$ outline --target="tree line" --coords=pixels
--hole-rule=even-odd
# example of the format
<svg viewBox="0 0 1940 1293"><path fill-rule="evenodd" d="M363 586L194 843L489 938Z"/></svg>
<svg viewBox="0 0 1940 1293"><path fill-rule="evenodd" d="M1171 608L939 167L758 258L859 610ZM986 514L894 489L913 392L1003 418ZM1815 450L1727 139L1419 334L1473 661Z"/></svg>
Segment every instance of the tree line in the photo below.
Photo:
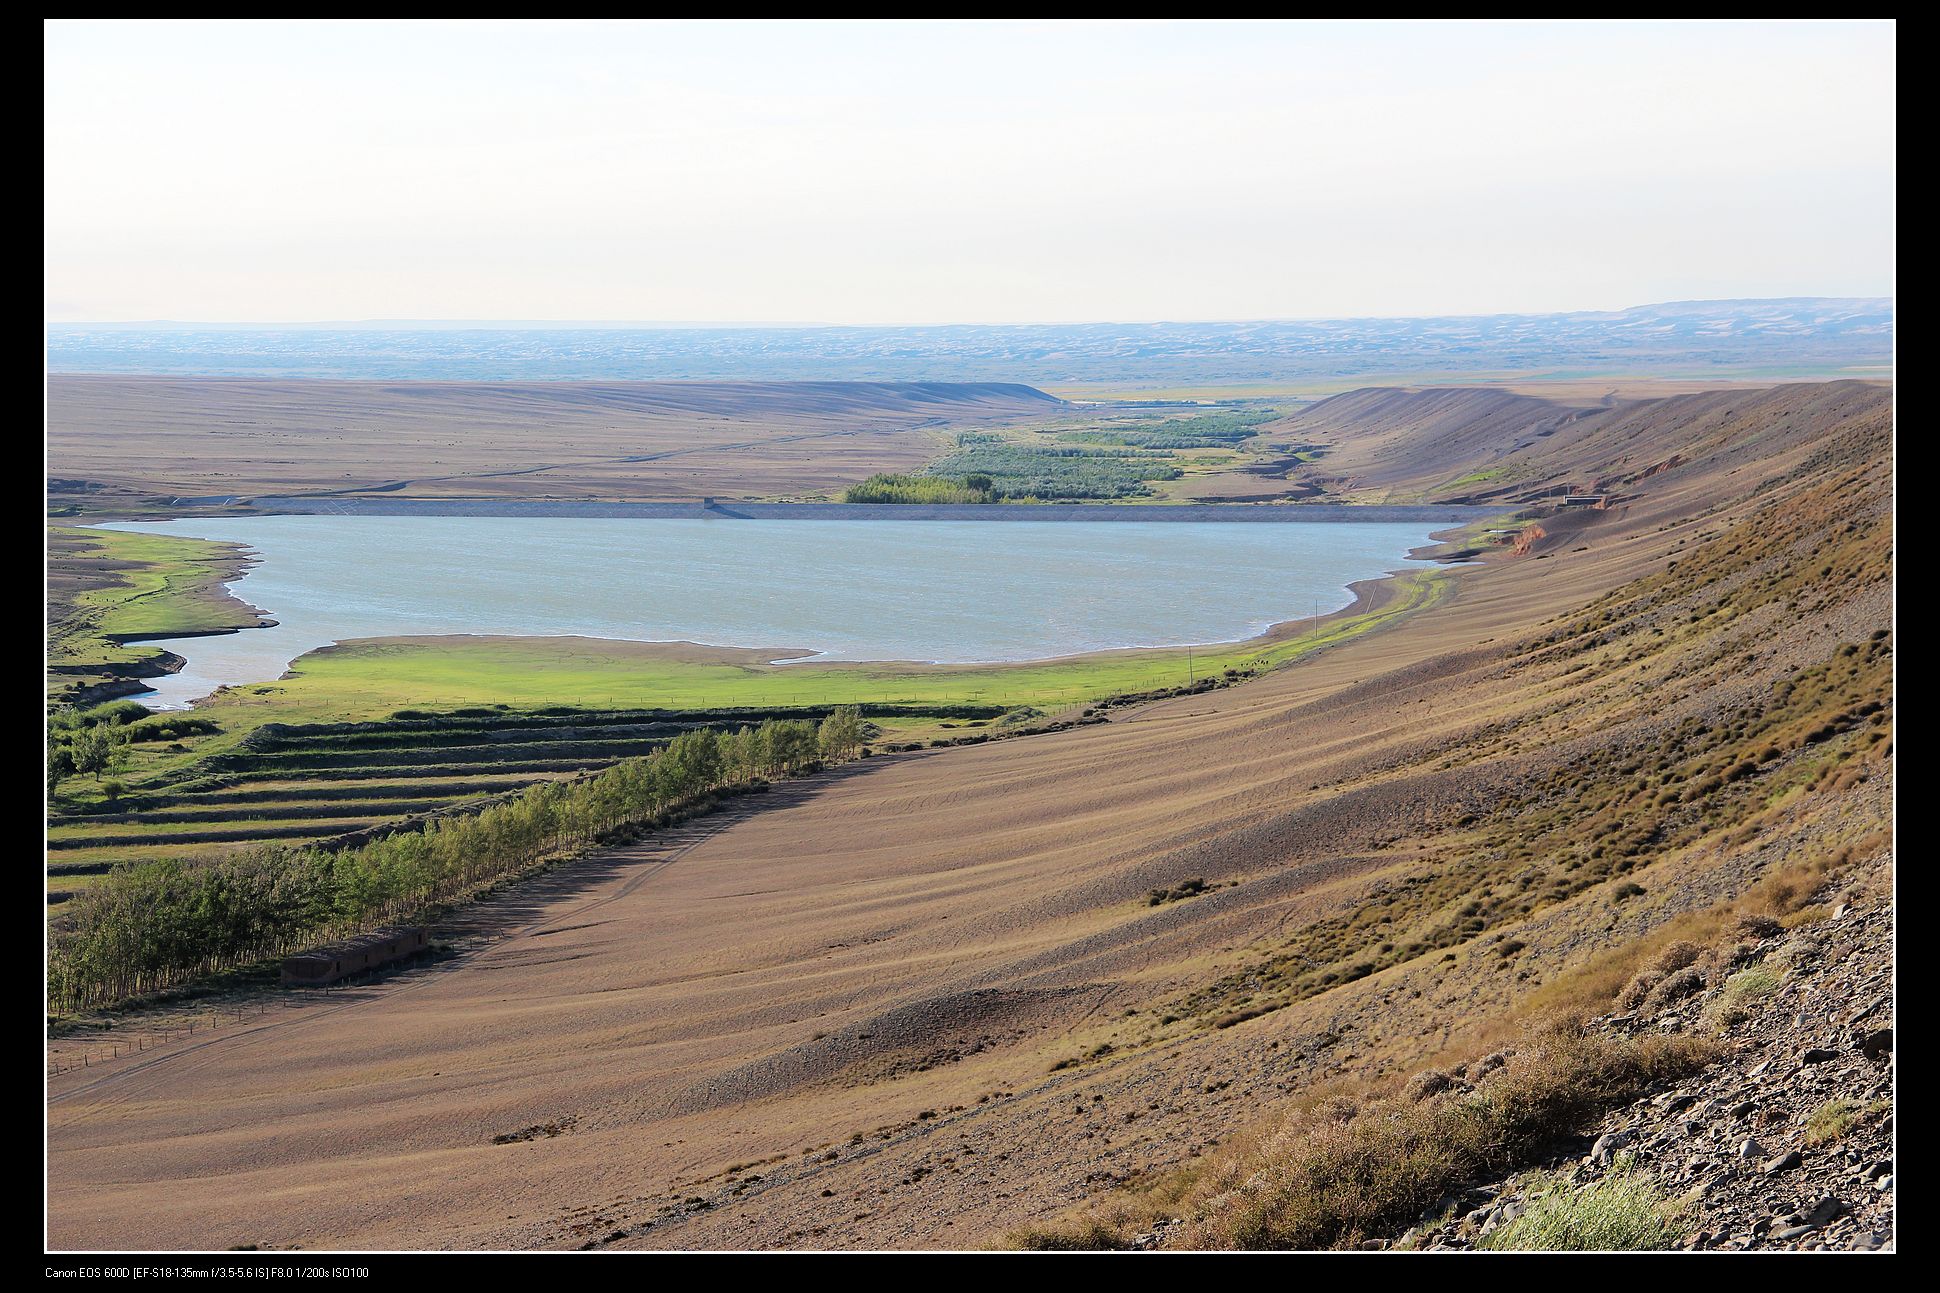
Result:
<svg viewBox="0 0 1940 1293"><path fill-rule="evenodd" d="M1073 445L1001 443L963 446L926 469L933 476L969 482L973 479L989 481L992 499L1105 499L1149 495L1148 482L1175 479L1184 474L1167 452L1134 448Z"/></svg>
<svg viewBox="0 0 1940 1293"><path fill-rule="evenodd" d="M1258 434L1262 426L1278 419L1281 415L1274 409L1223 412L1194 417L1119 425L1099 429L1066 433L1059 436L1061 441L1077 444L1115 445L1153 449L1178 450L1205 448L1233 448Z"/></svg>
<svg viewBox="0 0 1940 1293"><path fill-rule="evenodd" d="M979 504L994 501L993 484L989 476L950 478L942 476L884 473L878 473L844 491L844 502L856 504Z"/></svg>
<svg viewBox="0 0 1940 1293"><path fill-rule="evenodd" d="M702 809L717 795L860 756L866 733L858 709L845 706L817 724L802 720L772 720L733 731L690 730L650 753L573 782L543 782L473 815L439 819L348 849L268 845L196 859L171 858L124 864L76 894L51 930L47 988L49 1010L61 1012L109 1005L327 942L418 918L571 849Z"/></svg>

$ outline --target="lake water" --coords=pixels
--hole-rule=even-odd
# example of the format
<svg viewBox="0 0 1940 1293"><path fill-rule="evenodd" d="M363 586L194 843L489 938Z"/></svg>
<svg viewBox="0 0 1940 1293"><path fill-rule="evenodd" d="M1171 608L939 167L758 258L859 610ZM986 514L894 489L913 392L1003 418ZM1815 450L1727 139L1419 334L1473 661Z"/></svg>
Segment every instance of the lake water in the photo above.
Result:
<svg viewBox="0 0 1940 1293"><path fill-rule="evenodd" d="M816 652L829 659L992 662L1041 659L1112 648L1185 645L1246 639L1280 622L1345 607L1350 583L1404 567L1408 550L1425 544L1432 523L1112 523L549 518L279 515L104 526L244 543L260 560L232 589L279 623L273 628L157 642L189 663L138 699L153 706L178 709L224 685L274 680L308 650L353 638L425 634L566 635Z"/></svg>

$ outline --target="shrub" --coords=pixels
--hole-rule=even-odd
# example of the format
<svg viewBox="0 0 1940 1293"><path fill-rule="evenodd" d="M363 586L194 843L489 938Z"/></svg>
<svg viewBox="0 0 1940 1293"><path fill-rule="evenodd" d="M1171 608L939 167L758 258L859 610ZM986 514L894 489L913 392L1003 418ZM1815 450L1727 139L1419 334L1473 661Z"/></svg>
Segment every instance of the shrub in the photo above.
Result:
<svg viewBox="0 0 1940 1293"><path fill-rule="evenodd" d="M1755 966L1734 974L1725 982L1719 996L1707 1009L1707 1017L1717 1026L1730 1027L1750 1017L1752 1004L1775 991L1781 980L1776 972L1762 966Z"/></svg>
<svg viewBox="0 0 1940 1293"><path fill-rule="evenodd" d="M1704 949L1694 942L1679 940L1664 947L1652 961L1636 973L1617 996L1615 1005L1624 1012L1655 1009L1671 1000L1703 987L1702 975L1693 976L1679 973L1695 964L1704 954Z"/></svg>
<svg viewBox="0 0 1940 1293"><path fill-rule="evenodd" d="M1415 1074L1404 1087L1403 1097L1414 1104L1456 1088L1456 1082L1450 1075L1439 1070L1430 1069Z"/></svg>
<svg viewBox="0 0 1940 1293"><path fill-rule="evenodd" d="M1667 1217L1664 1200L1648 1180L1624 1170L1588 1186L1572 1187L1566 1180L1556 1179L1546 1192L1534 1198L1526 1212L1480 1241L1481 1248L1503 1251L1619 1251L1668 1249L1675 1246L1680 1234Z"/></svg>
<svg viewBox="0 0 1940 1293"><path fill-rule="evenodd" d="M150 717L151 713L146 707L132 700L121 700L98 705L82 711L77 715L80 726L124 726Z"/></svg>
<svg viewBox="0 0 1940 1293"><path fill-rule="evenodd" d="M1704 953L1704 948L1693 941L1680 940L1665 947L1656 958L1654 966L1660 973L1669 974L1695 964Z"/></svg>
<svg viewBox="0 0 1940 1293"><path fill-rule="evenodd" d="M1809 1145L1823 1145L1843 1139L1858 1122L1863 1111L1860 1103L1846 1098L1834 1098L1819 1107L1808 1118L1805 1131L1805 1142Z"/></svg>
<svg viewBox="0 0 1940 1293"><path fill-rule="evenodd" d="M133 722L125 725L126 739L135 743L174 741L184 736L213 734L221 729L213 720L193 717L175 717L167 719L158 718Z"/></svg>
<svg viewBox="0 0 1940 1293"><path fill-rule="evenodd" d="M1183 474L1168 453L1141 449L1013 444L986 444L962 447L927 470L940 483L955 483L976 475L992 480L992 497L1052 499L1116 498L1148 495L1147 481L1176 479Z"/></svg>
<svg viewBox="0 0 1940 1293"><path fill-rule="evenodd" d="M1182 900L1197 896L1207 891L1208 885L1203 877L1192 877L1171 888L1155 888L1148 891L1147 900L1148 905L1155 906L1169 902Z"/></svg>
<svg viewBox="0 0 1940 1293"><path fill-rule="evenodd" d="M1095 1222L1082 1229L1068 1232L1054 1229L1029 1229L1014 1234L1010 1241L1012 1247L1032 1251L1097 1251L1130 1249L1130 1243L1102 1223Z"/></svg>
<svg viewBox="0 0 1940 1293"><path fill-rule="evenodd" d="M1678 1036L1619 1039L1588 1035L1576 1028L1556 1027L1540 1033L1468 1093L1414 1102L1403 1096L1374 1103L1346 1123L1314 1111L1296 1115L1252 1156L1236 1159L1211 1184L1212 1192L1183 1236L1188 1247L1322 1249L1348 1245L1407 1226L1450 1190L1513 1168L1559 1138L1583 1130L1604 1110L1699 1069L1716 1053L1716 1043Z"/></svg>
<svg viewBox="0 0 1940 1293"><path fill-rule="evenodd" d="M973 488L967 480L954 480L939 476L879 473L845 490L844 501L853 504L973 504L991 501L992 494L989 488Z"/></svg>
<svg viewBox="0 0 1940 1293"><path fill-rule="evenodd" d="M1067 443L1112 445L1153 449L1231 448L1258 434L1261 426L1280 417L1274 409L1238 412L1220 412L1201 416L1110 427L1106 429L1071 432L1058 436L1059 440Z"/></svg>
<svg viewBox="0 0 1940 1293"><path fill-rule="evenodd" d="M1705 986L1704 974L1697 968L1691 965L1666 976L1653 987L1642 1002L1640 1009L1646 1013L1654 1013L1663 1009L1675 1002L1701 991Z"/></svg>

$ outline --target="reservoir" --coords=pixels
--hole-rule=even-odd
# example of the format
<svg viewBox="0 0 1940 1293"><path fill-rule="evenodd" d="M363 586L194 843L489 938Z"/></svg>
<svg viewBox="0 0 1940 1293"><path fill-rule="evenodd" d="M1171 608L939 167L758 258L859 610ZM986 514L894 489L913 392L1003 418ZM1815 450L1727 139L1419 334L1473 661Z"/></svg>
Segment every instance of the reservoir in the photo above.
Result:
<svg viewBox="0 0 1940 1293"><path fill-rule="evenodd" d="M1241 641L1282 622L1340 609L1351 602L1349 584L1409 566L1408 554L1448 522L1227 523L768 520L358 515L266 515L105 526L245 544L258 562L230 589L278 623L270 628L157 642L189 663L136 698L153 707L180 709L223 685L272 681L309 650L348 639L439 634L588 637L759 648L826 659L985 663L1045 659L1100 650Z"/></svg>

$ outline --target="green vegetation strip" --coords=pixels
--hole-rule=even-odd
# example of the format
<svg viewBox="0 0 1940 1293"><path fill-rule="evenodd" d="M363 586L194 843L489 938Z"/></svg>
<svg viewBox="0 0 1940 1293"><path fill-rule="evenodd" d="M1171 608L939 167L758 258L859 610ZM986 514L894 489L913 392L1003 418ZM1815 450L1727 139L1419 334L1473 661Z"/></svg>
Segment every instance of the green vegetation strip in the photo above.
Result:
<svg viewBox="0 0 1940 1293"><path fill-rule="evenodd" d="M1195 459L1178 457L1178 451L1207 450L1236 451L1279 415L1274 409L1220 410L1192 417L1109 419L1047 437L1049 430L1021 440L990 432L959 432L953 451L916 474L879 474L845 491L845 502L877 504L971 504L1004 501L1129 500L1153 498L1152 483L1180 479L1188 467L1227 463L1227 458Z"/></svg>
<svg viewBox="0 0 1940 1293"><path fill-rule="evenodd" d="M556 639L430 640L352 644L314 652L296 661L289 677L272 684L234 689L199 712L229 720L255 712L264 719L285 714L347 715L408 705L443 708L499 702L517 706L576 704L594 708L760 708L888 703L924 714L967 704L1048 709L1172 687L1226 671L1258 672L1361 635L1444 600L1452 588L1451 576L1439 570L1405 572L1390 581L1388 598L1371 610L1320 622L1315 628L1281 638L1186 649L1108 652L1054 661L982 666L931 666L890 663L803 663L776 666L672 657L610 643L600 649Z"/></svg>
<svg viewBox="0 0 1940 1293"><path fill-rule="evenodd" d="M859 714L841 709L819 724L774 720L721 735L707 728L682 734L657 751L577 782L541 784L473 816L444 818L352 848L329 851L268 845L199 860L162 859L119 868L75 893L52 932L48 977L49 1004L60 1012L104 1006L282 955L304 946L410 920L583 847L702 810L721 794L753 789L769 778L796 776L861 754L863 729Z"/></svg>
<svg viewBox="0 0 1940 1293"><path fill-rule="evenodd" d="M159 535L85 529L54 529L49 532L49 579L56 595L63 579L90 584L73 595L67 612L50 627L48 664L69 667L132 662L153 653L121 645L125 639L222 632L257 625L257 618L221 588L224 580L240 563L238 545Z"/></svg>
<svg viewBox="0 0 1940 1293"><path fill-rule="evenodd" d="M1163 450L1236 447L1259 433L1260 427L1281 417L1277 411L1268 409L1243 412L1225 412L1190 418L1134 423L1100 429L1065 433L1058 438L1067 443L1112 445Z"/></svg>

